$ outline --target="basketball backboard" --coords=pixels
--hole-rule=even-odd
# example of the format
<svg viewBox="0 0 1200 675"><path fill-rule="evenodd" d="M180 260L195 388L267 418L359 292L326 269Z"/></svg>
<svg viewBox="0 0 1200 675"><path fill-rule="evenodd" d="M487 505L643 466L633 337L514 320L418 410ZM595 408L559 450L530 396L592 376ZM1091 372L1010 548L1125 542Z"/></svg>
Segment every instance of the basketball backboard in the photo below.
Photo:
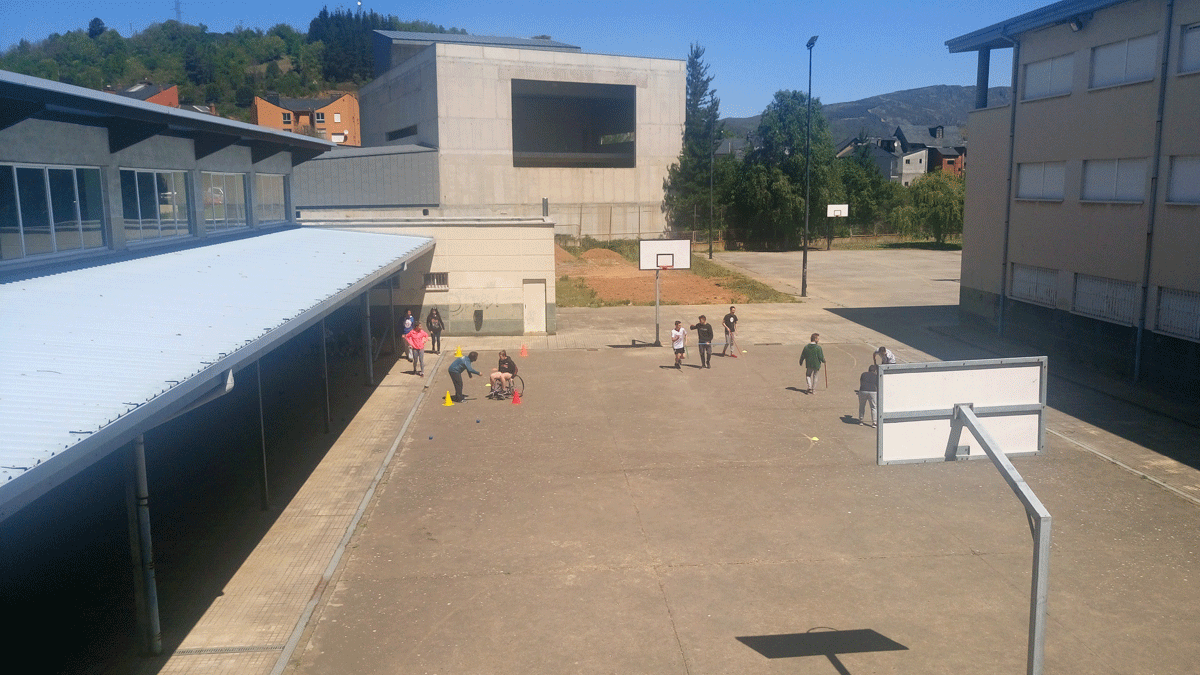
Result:
<svg viewBox="0 0 1200 675"><path fill-rule="evenodd" d="M676 240L639 240L639 270L659 270L665 267L676 269L691 269L691 241L684 239Z"/></svg>
<svg viewBox="0 0 1200 675"><path fill-rule="evenodd" d="M877 460L879 464L939 461L965 457L976 458L985 456L978 441L968 429L964 431L955 448L948 448L954 405L971 403L974 414L980 418L1008 456L1040 453L1044 443L1047 356L1019 358L948 362L890 364L880 365L878 401Z"/></svg>
<svg viewBox="0 0 1200 675"><path fill-rule="evenodd" d="M827 207L827 217L847 217L849 212L848 204L829 204Z"/></svg>

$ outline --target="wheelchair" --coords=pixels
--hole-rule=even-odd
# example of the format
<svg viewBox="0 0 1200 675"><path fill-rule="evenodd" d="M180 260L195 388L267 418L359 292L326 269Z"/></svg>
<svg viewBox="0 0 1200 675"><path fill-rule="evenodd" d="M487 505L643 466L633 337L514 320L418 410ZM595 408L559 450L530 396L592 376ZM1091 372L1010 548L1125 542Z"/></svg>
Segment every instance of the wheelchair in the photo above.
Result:
<svg viewBox="0 0 1200 675"><path fill-rule="evenodd" d="M492 383L490 393L485 397L494 400L505 400L511 398L515 392L522 396L524 395L524 382L520 375L518 374L512 376L506 387L496 383Z"/></svg>

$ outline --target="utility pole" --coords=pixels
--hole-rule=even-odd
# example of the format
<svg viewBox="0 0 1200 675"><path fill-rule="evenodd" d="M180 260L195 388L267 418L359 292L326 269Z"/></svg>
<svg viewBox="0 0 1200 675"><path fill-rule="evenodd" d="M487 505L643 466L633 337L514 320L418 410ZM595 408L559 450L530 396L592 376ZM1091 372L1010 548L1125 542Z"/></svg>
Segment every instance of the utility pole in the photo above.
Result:
<svg viewBox="0 0 1200 675"><path fill-rule="evenodd" d="M806 133L805 172L806 183L804 239L803 243L802 282L801 297L807 297L807 265L809 237L810 199L811 130L811 109L812 105L811 92L812 58L812 51L819 36L813 35L806 44L809 56L808 85Z"/></svg>

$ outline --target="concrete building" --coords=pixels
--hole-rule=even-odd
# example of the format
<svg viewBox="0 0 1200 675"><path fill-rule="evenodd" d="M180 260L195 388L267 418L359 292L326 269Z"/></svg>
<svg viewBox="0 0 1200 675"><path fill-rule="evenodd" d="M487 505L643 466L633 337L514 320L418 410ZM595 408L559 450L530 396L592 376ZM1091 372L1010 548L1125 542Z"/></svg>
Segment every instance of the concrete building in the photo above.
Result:
<svg viewBox="0 0 1200 675"><path fill-rule="evenodd" d="M451 217L550 217L561 234L614 238L657 237L668 227L662 209L663 181L681 149L685 101L685 65L684 61L581 53L580 48L549 40L375 31L377 79L359 91L364 146L414 145L437 149L437 203L411 206L406 213Z"/></svg>
<svg viewBox="0 0 1200 675"><path fill-rule="evenodd" d="M957 127L948 127L941 125L930 127L902 125L889 137L852 138L845 141L835 155L839 158L849 157L863 148L884 177L907 186L924 174L934 171L947 171L959 175L963 174L966 158L966 144Z"/></svg>
<svg viewBox="0 0 1200 675"><path fill-rule="evenodd" d="M268 127L322 138L342 146L356 147L361 145L359 102L352 94L343 94L318 98L294 98L282 97L277 94L270 94L265 98L256 96L252 104L252 120L257 124Z"/></svg>
<svg viewBox="0 0 1200 675"><path fill-rule="evenodd" d="M978 52L977 109L969 116L973 160L967 179L960 308L965 316L996 324L1002 332L1112 367L1136 379L1149 376L1196 393L1200 384L1200 133L1200 0L1066 0L947 41L950 52ZM1013 49L1013 104L988 108L986 97L991 50Z"/></svg>

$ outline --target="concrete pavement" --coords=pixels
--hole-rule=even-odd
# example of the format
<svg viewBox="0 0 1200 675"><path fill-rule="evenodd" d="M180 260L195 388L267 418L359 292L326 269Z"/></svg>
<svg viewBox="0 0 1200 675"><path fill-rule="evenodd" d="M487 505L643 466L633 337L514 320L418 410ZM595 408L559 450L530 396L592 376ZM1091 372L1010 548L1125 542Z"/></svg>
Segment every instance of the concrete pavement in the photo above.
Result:
<svg viewBox="0 0 1200 675"><path fill-rule="evenodd" d="M626 347L634 340L653 340L653 309L559 310L560 335L541 338L487 338L461 346L482 351L488 367L497 347L534 349L520 364L528 387L522 406L484 400L481 380L470 381L479 398L449 408L439 404L449 379L440 372L412 424L288 666L294 673L715 673L1022 672L1025 664L1032 545L1021 507L989 462L877 467L872 430L854 424L854 386L875 345L886 344L905 361L992 357L1003 345L955 327L957 255L900 251L810 255L810 301L799 305L741 306L743 359L715 358L713 370L667 368L670 350ZM1014 462L1055 518L1046 673L1188 672L1200 658L1197 576L1200 571L1195 469L1187 464L1196 429L1082 386L1052 385L1063 409L1051 410L1046 453ZM830 363L828 391L802 395L797 346L821 331ZM785 285L786 255L728 253L721 258ZM702 313L720 317L722 307L666 307L663 322ZM1120 421L1103 429L1087 419Z"/></svg>

